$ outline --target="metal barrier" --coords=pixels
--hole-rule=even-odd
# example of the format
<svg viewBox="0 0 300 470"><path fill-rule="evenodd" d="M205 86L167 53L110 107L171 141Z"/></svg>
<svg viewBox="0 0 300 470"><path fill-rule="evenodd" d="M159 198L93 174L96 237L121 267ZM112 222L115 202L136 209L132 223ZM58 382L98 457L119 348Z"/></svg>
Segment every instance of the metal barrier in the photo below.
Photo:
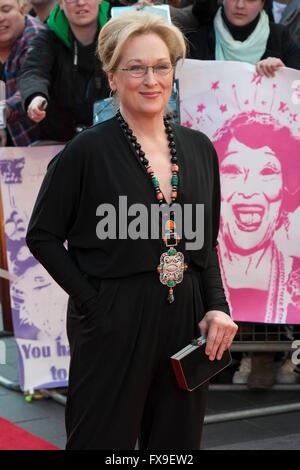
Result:
<svg viewBox="0 0 300 470"><path fill-rule="evenodd" d="M300 339L300 325L273 324L255 323L241 322L237 322L239 329L233 343L239 342L239 341L252 343L257 342L264 342L268 341L273 342L277 342L292 341L298 337Z"/></svg>
<svg viewBox="0 0 300 470"><path fill-rule="evenodd" d="M278 352L276 351L287 352L292 351L291 346L291 342L295 339L300 338L300 325L294 327L282 325L265 325L245 324L246 328L240 328L232 347L232 352ZM300 411L300 403L296 402L270 406L265 406L222 413L218 413L206 416L204 423L206 425L236 420L253 418L263 416L267 416L291 412ZM37 392L46 398L50 398L61 405L65 406L66 402L65 390L56 389L52 390L41 389ZM248 391L246 385L224 384L210 384L210 391L221 392L225 392ZM292 385L276 384L269 390L274 391L300 391L300 384ZM0 385L14 391L21 391L18 383L0 377Z"/></svg>
<svg viewBox="0 0 300 470"><path fill-rule="evenodd" d="M276 325L262 324L244 323L239 325L239 330L232 345L231 352L293 352L292 345L293 341L300 338L300 325ZM271 406L267 406L225 413L219 413L205 417L205 424L213 424L242 419L247 419L256 417L273 415L295 411L300 411L300 402L292 403ZM234 392L239 391L249 391L246 385L228 384L216 384L210 384L210 391ZM271 387L270 391L300 391L300 384L276 384Z"/></svg>
<svg viewBox="0 0 300 470"><path fill-rule="evenodd" d="M300 339L300 325L277 325L263 324L243 323L239 323L239 329L231 348L233 352L292 352L292 343L296 338Z"/></svg>

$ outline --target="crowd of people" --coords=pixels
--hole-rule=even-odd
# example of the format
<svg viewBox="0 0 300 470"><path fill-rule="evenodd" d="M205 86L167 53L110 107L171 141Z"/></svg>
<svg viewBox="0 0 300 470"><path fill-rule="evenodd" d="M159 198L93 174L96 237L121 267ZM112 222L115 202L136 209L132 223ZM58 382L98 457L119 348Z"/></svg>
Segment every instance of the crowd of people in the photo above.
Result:
<svg viewBox="0 0 300 470"><path fill-rule="evenodd" d="M109 96L109 88L101 64L95 54L96 42L99 32L110 16L111 7L131 4L135 1L122 0L109 3L105 0L61 0L57 3L53 0L9 0L0 0L0 25L4 25L0 32L1 79L6 83L6 129L1 129L1 141L3 146L28 146L38 140L66 142L82 129L93 124L93 102ZM170 2L171 19L186 35L189 45L188 58L204 60L236 60L256 64L259 72L269 77L282 65L300 70L300 3L296 0L257 0L251 3L251 8L245 7L249 0L225 0L223 7L218 0L193 0L195 1ZM152 1L138 0L143 5Z"/></svg>
<svg viewBox="0 0 300 470"><path fill-rule="evenodd" d="M93 124L93 107L95 102L110 96L110 87L101 62L95 53L100 32L109 19L112 6L127 6L136 2L128 0L111 1L103 0L33 0L0 0L0 45L1 79L6 83L5 115L6 126L0 130L2 146L29 146L41 141L45 143L57 142L66 143L83 130ZM189 46L187 57L200 60L234 61L247 62L256 66L257 72L267 77L272 77L280 67L288 67L300 70L300 2L296 0L219 0L170 1L171 21L184 32ZM249 377L251 357L246 356L236 381L245 383ZM292 382L299 379L292 368L286 380ZM260 356L259 363L260 370L267 356ZM262 377L266 377L266 368L258 372ZM141 6L152 2L147 0L139 0ZM265 388L273 384L272 379L265 383Z"/></svg>

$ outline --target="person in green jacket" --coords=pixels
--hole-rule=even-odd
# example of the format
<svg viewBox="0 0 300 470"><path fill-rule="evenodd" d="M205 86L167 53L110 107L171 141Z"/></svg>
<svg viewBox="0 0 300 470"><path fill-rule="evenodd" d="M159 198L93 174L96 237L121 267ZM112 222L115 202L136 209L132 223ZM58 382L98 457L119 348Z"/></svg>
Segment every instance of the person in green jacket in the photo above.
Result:
<svg viewBox="0 0 300 470"><path fill-rule="evenodd" d="M49 29L38 35L29 51L18 78L18 86L21 93L23 105L30 119L39 124L40 140L47 140L65 142L69 140L82 129L93 124L93 105L95 101L107 97L109 93L106 79L99 61L95 54L97 37L101 28L107 21L110 6L108 2L97 0L61 0L50 13L47 23Z"/></svg>

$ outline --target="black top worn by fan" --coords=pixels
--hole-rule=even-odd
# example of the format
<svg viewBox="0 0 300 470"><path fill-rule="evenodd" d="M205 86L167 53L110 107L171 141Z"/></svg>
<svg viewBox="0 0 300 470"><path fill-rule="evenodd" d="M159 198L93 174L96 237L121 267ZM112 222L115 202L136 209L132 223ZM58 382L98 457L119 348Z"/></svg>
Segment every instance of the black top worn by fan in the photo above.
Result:
<svg viewBox="0 0 300 470"><path fill-rule="evenodd" d="M17 80L25 111L34 97L38 95L43 96L47 99L48 105L45 119L39 123L40 135L41 140L52 140L65 142L71 139L76 133L76 129L80 127L87 127L93 125L93 103L109 96L109 91L107 79L100 62L96 55L96 38L89 46L84 46L72 37L72 47L67 47L50 29L41 32L34 40L23 64Z"/></svg>

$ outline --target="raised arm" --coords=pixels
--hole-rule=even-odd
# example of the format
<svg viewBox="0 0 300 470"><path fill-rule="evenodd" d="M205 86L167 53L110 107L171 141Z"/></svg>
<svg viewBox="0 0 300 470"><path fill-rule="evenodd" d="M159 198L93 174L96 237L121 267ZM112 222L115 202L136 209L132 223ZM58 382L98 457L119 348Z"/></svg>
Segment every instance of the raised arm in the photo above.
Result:
<svg viewBox="0 0 300 470"><path fill-rule="evenodd" d="M55 45L52 36L52 32L48 30L43 30L34 38L28 51L17 78L17 85L21 94L23 106L26 111L32 100L37 96L42 96L49 102L49 92L51 83L52 73L55 61Z"/></svg>

